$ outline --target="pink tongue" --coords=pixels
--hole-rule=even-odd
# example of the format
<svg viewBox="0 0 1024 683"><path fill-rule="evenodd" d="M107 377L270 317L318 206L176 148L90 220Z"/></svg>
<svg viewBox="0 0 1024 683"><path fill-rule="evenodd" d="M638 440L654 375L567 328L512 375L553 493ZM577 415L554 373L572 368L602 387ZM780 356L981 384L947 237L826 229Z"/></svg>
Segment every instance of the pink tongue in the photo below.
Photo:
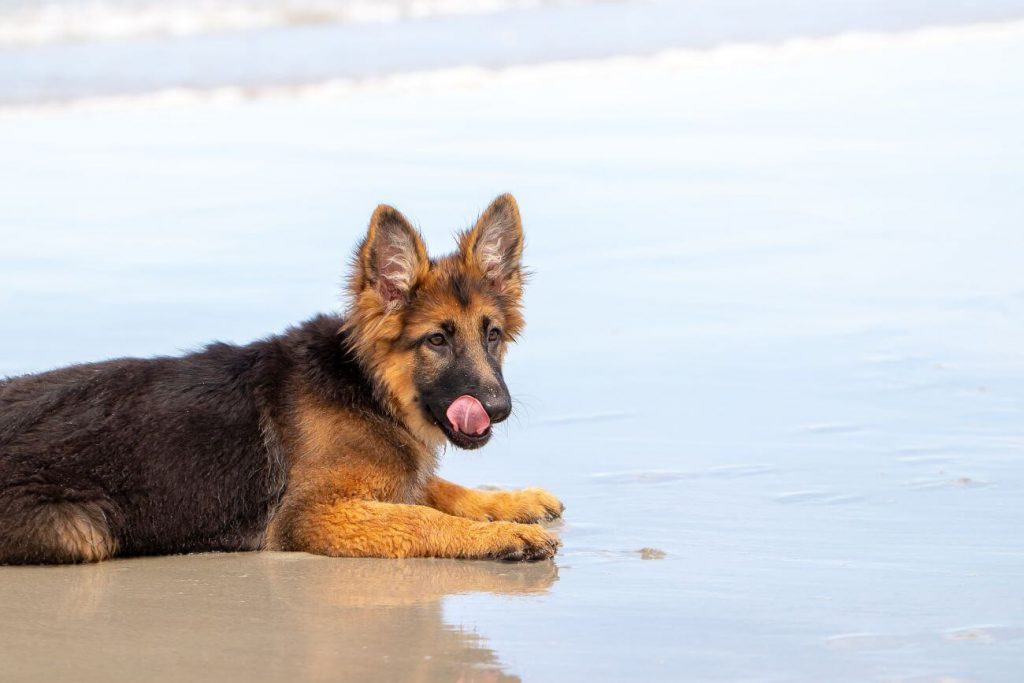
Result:
<svg viewBox="0 0 1024 683"><path fill-rule="evenodd" d="M469 395L463 395L456 399L448 408L446 414L454 430L469 435L479 435L484 433L490 425L490 419L481 403L475 398Z"/></svg>

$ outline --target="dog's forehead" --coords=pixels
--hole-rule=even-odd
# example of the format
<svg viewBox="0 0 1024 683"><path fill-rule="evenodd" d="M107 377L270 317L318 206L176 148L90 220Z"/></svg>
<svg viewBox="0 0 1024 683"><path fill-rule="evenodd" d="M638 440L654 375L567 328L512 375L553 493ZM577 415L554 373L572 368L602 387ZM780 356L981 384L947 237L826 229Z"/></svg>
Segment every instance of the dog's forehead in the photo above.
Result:
<svg viewBox="0 0 1024 683"><path fill-rule="evenodd" d="M481 319L485 317L499 322L503 317L500 307L494 296L480 279L468 274L451 262L442 262L434 265L416 293L414 306L410 316L410 322L437 325L439 321L450 321L457 327L477 327Z"/></svg>

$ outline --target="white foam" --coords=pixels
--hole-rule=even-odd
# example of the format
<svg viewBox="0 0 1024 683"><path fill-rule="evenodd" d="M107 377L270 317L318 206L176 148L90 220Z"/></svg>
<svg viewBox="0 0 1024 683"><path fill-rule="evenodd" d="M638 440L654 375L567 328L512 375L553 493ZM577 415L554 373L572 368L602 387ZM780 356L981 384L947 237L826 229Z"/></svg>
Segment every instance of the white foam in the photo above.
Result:
<svg viewBox="0 0 1024 683"><path fill-rule="evenodd" d="M0 10L0 48L36 46L59 43L104 41L179 36L228 31L242 31L278 26L335 23L381 23L441 16L483 14L548 5L586 4L587 0L178 0L172 2L159 0L113 1L92 0L78 3L19 4Z"/></svg>
<svg viewBox="0 0 1024 683"><path fill-rule="evenodd" d="M834 53L866 51L881 48L903 46L922 48L943 44L1024 38L1024 21L932 27L902 32L853 32L821 38L801 38L774 44L731 44L709 49L673 49L647 56L621 56L593 59L570 60L492 68L472 66L406 72L356 79L332 79L316 83L270 84L263 86L224 86L209 88L170 88L137 94L88 97L50 102L0 105L0 118L31 116L50 111L73 109L83 111L196 105L201 103L227 104L272 97L342 98L368 92L431 91L484 87L499 82L545 81L589 77L599 65L603 74L627 73L698 68L708 65L750 63L766 60L790 60L814 58Z"/></svg>

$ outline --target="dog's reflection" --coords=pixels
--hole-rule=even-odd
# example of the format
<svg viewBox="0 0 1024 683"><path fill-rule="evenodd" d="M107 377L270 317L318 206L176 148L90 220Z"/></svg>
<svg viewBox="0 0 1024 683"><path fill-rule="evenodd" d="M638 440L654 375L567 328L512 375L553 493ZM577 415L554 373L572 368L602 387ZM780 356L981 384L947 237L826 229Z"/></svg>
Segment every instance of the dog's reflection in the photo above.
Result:
<svg viewBox="0 0 1024 683"><path fill-rule="evenodd" d="M558 576L552 562L523 565L443 560L339 560L299 554L253 553L123 560L78 567L0 567L0 601L7 615L0 625L5 664L24 677L133 678L191 680L238 678L265 680L511 681L519 678L505 671L498 655L488 647L484 636L443 620L442 599L449 595L477 592L508 595L546 592Z"/></svg>

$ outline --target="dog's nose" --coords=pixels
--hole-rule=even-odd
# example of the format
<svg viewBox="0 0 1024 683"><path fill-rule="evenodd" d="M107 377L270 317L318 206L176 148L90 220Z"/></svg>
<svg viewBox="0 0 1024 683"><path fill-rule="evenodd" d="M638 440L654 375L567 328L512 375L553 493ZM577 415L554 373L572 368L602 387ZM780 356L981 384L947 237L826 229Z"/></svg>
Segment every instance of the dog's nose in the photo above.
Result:
<svg viewBox="0 0 1024 683"><path fill-rule="evenodd" d="M506 419L511 413L512 408L511 403L511 398L507 392L497 391L492 392L488 392L481 402L492 423L497 423Z"/></svg>

